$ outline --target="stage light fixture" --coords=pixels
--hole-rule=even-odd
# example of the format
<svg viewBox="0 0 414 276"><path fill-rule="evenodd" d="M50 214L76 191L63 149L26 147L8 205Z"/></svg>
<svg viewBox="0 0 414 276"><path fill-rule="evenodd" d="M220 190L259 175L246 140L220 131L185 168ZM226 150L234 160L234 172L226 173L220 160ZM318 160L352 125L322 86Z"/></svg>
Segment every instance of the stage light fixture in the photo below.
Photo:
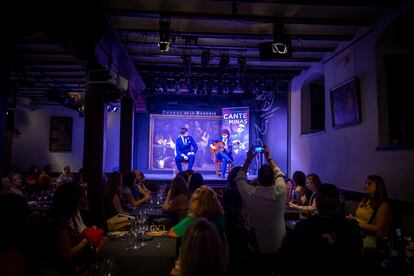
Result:
<svg viewBox="0 0 414 276"><path fill-rule="evenodd" d="M225 74L229 64L230 60L229 54L227 53L223 53L221 56L218 67L217 78L223 78Z"/></svg>
<svg viewBox="0 0 414 276"><path fill-rule="evenodd" d="M119 111L119 107L115 105L111 104L107 104L106 107L106 111L109 112L117 112Z"/></svg>
<svg viewBox="0 0 414 276"><path fill-rule="evenodd" d="M159 23L159 41L158 45L160 49L161 52L165 52L169 51L170 47L170 43L169 39L170 33L170 18L166 16L160 16Z"/></svg>
<svg viewBox="0 0 414 276"><path fill-rule="evenodd" d="M273 43L271 44L272 52L273 54L282 55L286 55L290 54L290 41L286 38L284 28L284 24L281 19L276 19L273 23Z"/></svg>
<svg viewBox="0 0 414 276"><path fill-rule="evenodd" d="M219 65L219 69L220 69L224 71L226 70L228 65L230 61L230 59L228 53L223 53L220 60Z"/></svg>
<svg viewBox="0 0 414 276"><path fill-rule="evenodd" d="M211 59L211 55L209 51L206 50L201 53L201 67L203 68L207 68L209 63Z"/></svg>
<svg viewBox="0 0 414 276"><path fill-rule="evenodd" d="M236 76L239 81L241 81L245 79L246 67L246 57L241 55L238 58L237 71Z"/></svg>
<svg viewBox="0 0 414 276"><path fill-rule="evenodd" d="M191 64L191 56L186 51L182 56L182 62L184 77L186 78L190 78L192 73Z"/></svg>

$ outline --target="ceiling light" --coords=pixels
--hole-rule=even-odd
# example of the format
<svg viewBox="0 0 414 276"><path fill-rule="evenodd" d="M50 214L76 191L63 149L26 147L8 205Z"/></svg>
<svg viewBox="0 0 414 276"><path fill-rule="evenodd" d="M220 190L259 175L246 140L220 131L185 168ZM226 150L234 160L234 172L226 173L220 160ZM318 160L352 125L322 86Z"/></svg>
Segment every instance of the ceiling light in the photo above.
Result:
<svg viewBox="0 0 414 276"><path fill-rule="evenodd" d="M158 46L161 52L168 52L170 48L170 42L160 41L158 44Z"/></svg>
<svg viewBox="0 0 414 276"><path fill-rule="evenodd" d="M160 49L161 52L165 52L169 51L170 47L170 43L169 39L170 33L170 18L166 16L160 16L159 25L159 41L158 45Z"/></svg>
<svg viewBox="0 0 414 276"><path fill-rule="evenodd" d="M190 54L186 53L185 52L182 56L182 64L184 73L184 77L186 78L190 78L192 73L191 70L191 58Z"/></svg>
<svg viewBox="0 0 414 276"><path fill-rule="evenodd" d="M106 111L109 112L117 112L119 111L119 107L115 105L111 104L108 104L106 107Z"/></svg>
<svg viewBox="0 0 414 276"><path fill-rule="evenodd" d="M209 63L211 59L211 55L209 51L206 50L201 53L201 67L203 68L207 68Z"/></svg>
<svg viewBox="0 0 414 276"><path fill-rule="evenodd" d="M244 80L246 71L246 57L241 55L238 57L237 72L236 76L239 81L240 81Z"/></svg>
<svg viewBox="0 0 414 276"><path fill-rule="evenodd" d="M283 55L288 53L288 47L286 43L282 42L273 42L272 45L272 52L275 54L281 54Z"/></svg>
<svg viewBox="0 0 414 276"><path fill-rule="evenodd" d="M291 54L291 45L290 41L285 33L283 20L279 19L276 19L273 23L273 42L271 46L272 53L278 55L282 56Z"/></svg>
<svg viewBox="0 0 414 276"><path fill-rule="evenodd" d="M219 64L219 75L224 75L225 72L229 64L230 60L229 54L227 53L223 53L220 59Z"/></svg>

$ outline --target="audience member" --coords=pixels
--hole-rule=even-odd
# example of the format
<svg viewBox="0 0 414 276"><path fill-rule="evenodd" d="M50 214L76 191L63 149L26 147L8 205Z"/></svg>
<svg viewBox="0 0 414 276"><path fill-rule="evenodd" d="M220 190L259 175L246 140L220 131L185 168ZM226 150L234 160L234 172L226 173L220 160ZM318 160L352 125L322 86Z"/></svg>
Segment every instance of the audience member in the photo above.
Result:
<svg viewBox="0 0 414 276"><path fill-rule="evenodd" d="M242 168L238 173L236 179L237 187L246 206L248 225L254 228L256 232L257 239L261 256L261 262L260 267L264 273L277 273L276 255L282 244L283 239L286 234L284 215L287 194L286 186L283 173L270 156L269 149L265 144L264 154L268 164L261 165L258 174L258 186L249 185L247 181L247 172L251 161L255 158L256 154L251 148L248 152L246 159Z"/></svg>
<svg viewBox="0 0 414 276"><path fill-rule="evenodd" d="M133 172L135 176L135 183L137 188L138 194L136 195L134 194L135 197L139 196L139 194L143 195L147 194L151 196L151 192L145 185L145 176L143 172L142 171L134 170Z"/></svg>
<svg viewBox="0 0 414 276"><path fill-rule="evenodd" d="M188 187L190 194L191 194L200 187L204 185L204 180L201 174L199 173L195 173L190 176L189 181Z"/></svg>
<svg viewBox="0 0 414 276"><path fill-rule="evenodd" d="M305 200L305 203L301 205L292 203L289 203L289 207L293 209L298 210L301 212L302 216L308 216L313 214L316 210L316 204L315 197L317 188L321 185L320 177L316 174L312 173L306 176L306 186L307 190L312 192L311 197L310 195L309 201Z"/></svg>
<svg viewBox="0 0 414 276"><path fill-rule="evenodd" d="M293 200L294 196L295 185L294 184L293 180L289 178L286 178L285 181L286 181L287 193L287 202L289 203Z"/></svg>
<svg viewBox="0 0 414 276"><path fill-rule="evenodd" d="M7 177L3 177L1 180L0 192L0 196L2 194L12 193L11 187L12 185L9 178Z"/></svg>
<svg viewBox="0 0 414 276"><path fill-rule="evenodd" d="M122 179L122 195L124 199L125 199L127 203L129 208L134 208L143 204L152 198L150 193L144 193L142 198L135 198L132 191L130 190L135 190L136 192L137 187L135 183L136 178L134 173L132 172L129 172L125 173Z"/></svg>
<svg viewBox="0 0 414 276"><path fill-rule="evenodd" d="M80 272L89 270L87 261L90 253L91 253L89 240L81 235L82 231L86 228L80 216L80 201L81 191L80 186L69 183L64 183L56 191L49 213L51 219L53 244L52 247L52 257L58 269L59 275L73 275Z"/></svg>
<svg viewBox="0 0 414 276"><path fill-rule="evenodd" d="M107 185L103 193L103 197L105 213L106 218L108 219L118 214L127 214L126 209L125 203L122 195L122 175L118 172L113 172L109 177Z"/></svg>
<svg viewBox="0 0 414 276"><path fill-rule="evenodd" d="M203 185L194 192L190 200L189 214L175 226L169 230L169 236L174 237L183 238L186 231L189 225L197 218L202 217L206 218L215 224L219 231L224 233L225 227L225 221L222 207L220 203L214 190L207 186Z"/></svg>
<svg viewBox="0 0 414 276"><path fill-rule="evenodd" d="M12 193L0 194L0 220L3 224L0 228L0 275L14 275L18 276L28 275L27 265L28 263L26 256L27 238L27 227L28 209L26 201L22 196Z"/></svg>
<svg viewBox="0 0 414 276"><path fill-rule="evenodd" d="M167 196L163 204L162 209L165 213L173 214L173 220L172 224L174 225L183 219L187 214L189 206L190 196L187 186L187 184L184 178L178 175L173 179L171 183L171 187L167 194Z"/></svg>
<svg viewBox="0 0 414 276"><path fill-rule="evenodd" d="M21 175L16 173L12 173L9 175L9 179L11 184L11 192L18 194L22 196L24 195L25 189L24 185L23 184Z"/></svg>
<svg viewBox="0 0 414 276"><path fill-rule="evenodd" d="M40 189L43 190L47 190L51 188L52 182L50 175L52 168L50 164L48 164L44 166L42 172L39 177L39 181Z"/></svg>
<svg viewBox="0 0 414 276"><path fill-rule="evenodd" d="M31 193L32 192L38 187L39 181L39 168L35 165L31 165L29 169L29 171L26 178L26 184Z"/></svg>
<svg viewBox="0 0 414 276"><path fill-rule="evenodd" d="M219 276L225 274L227 256L226 255L226 245L222 235L218 232L216 227L207 218L198 218L191 223L186 232L183 239L182 244L180 258L180 276L191 276L195 275L200 276Z"/></svg>
<svg viewBox="0 0 414 276"><path fill-rule="evenodd" d="M325 275L347 275L360 272L362 245L359 226L354 222L343 218L340 214L340 193L337 187L332 184L321 184L315 194L317 213L297 223L292 233L288 234L284 242L282 251L283 269L283 275L302 275L306 274ZM297 255L301 252L309 252L303 255ZM300 266L296 261L300 257Z"/></svg>
<svg viewBox="0 0 414 276"><path fill-rule="evenodd" d="M66 183L73 182L74 180L73 174L71 173L71 169L69 165L66 165L64 168L63 172L60 174L56 182L57 182L58 186L59 185Z"/></svg>
<svg viewBox="0 0 414 276"><path fill-rule="evenodd" d="M391 204L388 200L386 185L382 177L377 175L369 175L365 181L364 190L365 195L359 204L354 217L352 214L346 216L350 219L355 219L359 225L368 235L366 239L364 239L364 246L369 247L374 247L373 241L375 241L375 237L381 238L385 238L389 235L393 217Z"/></svg>
<svg viewBox="0 0 414 276"><path fill-rule="evenodd" d="M307 189L306 186L306 175L301 171L295 171L292 177L293 182L295 186L294 195L294 196L291 202L299 206L308 205L310 198L312 192Z"/></svg>
<svg viewBox="0 0 414 276"><path fill-rule="evenodd" d="M224 192L222 201L226 222L226 227L225 231L227 239L227 243L229 248L229 262L228 275L249 275L249 273L256 269L256 268L250 259L254 254L258 253L257 239L252 228L247 227L245 218L248 214L244 211L242 198L237 188L235 179L242 166L235 166L230 172L228 176L228 184L227 188Z"/></svg>

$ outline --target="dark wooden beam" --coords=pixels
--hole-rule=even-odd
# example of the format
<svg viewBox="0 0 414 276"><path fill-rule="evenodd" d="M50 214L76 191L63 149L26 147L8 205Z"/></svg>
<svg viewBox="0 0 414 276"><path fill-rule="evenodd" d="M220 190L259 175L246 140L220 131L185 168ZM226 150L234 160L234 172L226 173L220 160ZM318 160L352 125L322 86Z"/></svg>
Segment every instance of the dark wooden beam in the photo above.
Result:
<svg viewBox="0 0 414 276"><path fill-rule="evenodd" d="M130 17L159 18L160 13L171 17L172 19L175 18L201 19L233 21L242 22L240 21L271 23L275 20L276 16L254 15L246 15L240 14L222 13L221 11L217 11L217 13L206 13L201 10L198 12L189 12L169 11L163 12L159 10L133 10L111 9L111 15L115 16ZM355 19L328 18L332 15L327 15L327 18L315 18L309 17L305 18L297 17L277 17L286 24L295 24L318 25L349 26L368 26L374 24L374 18L364 19Z"/></svg>
<svg viewBox="0 0 414 276"><path fill-rule="evenodd" d="M225 44L215 45L202 44L198 43L197 45L189 45L173 43L170 47L177 49L186 49L195 50L199 49L199 51L210 50L224 50L247 51L259 51L258 44L254 47L250 46L242 46L244 45L237 46ZM126 41L124 40L123 42L130 54L139 53L148 53L148 48L158 44L156 42ZM293 52L329 52L333 51L337 47L304 46L293 46L292 49ZM133 50L136 46L137 50ZM159 51L157 45L157 51Z"/></svg>
<svg viewBox="0 0 414 276"><path fill-rule="evenodd" d="M221 38L244 39L260 39L265 41L273 39L273 35L269 34L234 33L222 32L224 33L214 32L184 32L172 31L170 33L170 37L179 36L194 36L198 37ZM310 34L292 33L288 33L288 37L292 39L301 39L302 41L311 40L324 41L346 41L350 40L354 36L351 34ZM117 30L120 32L136 32L144 34L154 35L158 36L160 31L153 29L125 28L118 28Z"/></svg>
<svg viewBox="0 0 414 276"><path fill-rule="evenodd" d="M375 1L377 0L349 0L351 1L343 0L336 1L328 0L318 0L314 1L302 0L246 0L240 0L236 2L247 3L253 3L251 4L260 3L279 4L290 5L294 5L317 6L342 6L346 7L351 6L364 7L377 6L381 6L388 7L393 6L404 3L404 0L398 0L394 1L384 0ZM225 2L232 3L235 1L229 0L208 0L214 2Z"/></svg>

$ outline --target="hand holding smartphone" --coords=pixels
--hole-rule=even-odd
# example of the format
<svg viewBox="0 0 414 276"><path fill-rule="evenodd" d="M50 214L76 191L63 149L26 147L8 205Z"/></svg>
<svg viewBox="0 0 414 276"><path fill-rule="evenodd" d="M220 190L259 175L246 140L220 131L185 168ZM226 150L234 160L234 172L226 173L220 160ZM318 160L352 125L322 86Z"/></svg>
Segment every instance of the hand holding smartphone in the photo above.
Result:
<svg viewBox="0 0 414 276"><path fill-rule="evenodd" d="M263 153L264 151L264 147L262 146L255 146L253 150L255 154L256 153Z"/></svg>

